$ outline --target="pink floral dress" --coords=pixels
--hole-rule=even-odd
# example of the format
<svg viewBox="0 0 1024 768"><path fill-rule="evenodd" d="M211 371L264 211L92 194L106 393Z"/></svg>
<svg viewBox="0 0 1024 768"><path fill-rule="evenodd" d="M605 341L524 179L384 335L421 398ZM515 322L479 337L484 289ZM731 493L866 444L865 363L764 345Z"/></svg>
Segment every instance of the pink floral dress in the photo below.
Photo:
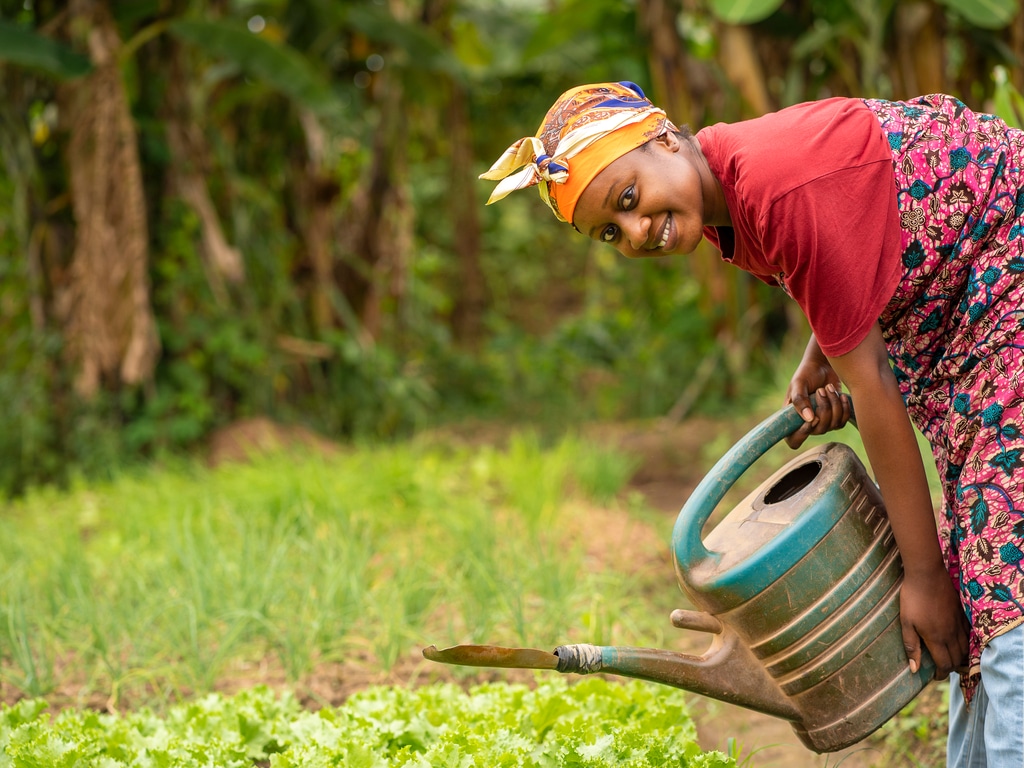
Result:
<svg viewBox="0 0 1024 768"><path fill-rule="evenodd" d="M939 524L943 553L971 625L970 671L960 679L968 702L977 684L981 652L989 640L1024 621L1024 350L1024 136L994 116L972 112L960 100L944 95L929 95L905 102L865 100L881 124L892 150L902 231L902 278L880 319L891 360L911 418L931 444L944 491Z"/></svg>

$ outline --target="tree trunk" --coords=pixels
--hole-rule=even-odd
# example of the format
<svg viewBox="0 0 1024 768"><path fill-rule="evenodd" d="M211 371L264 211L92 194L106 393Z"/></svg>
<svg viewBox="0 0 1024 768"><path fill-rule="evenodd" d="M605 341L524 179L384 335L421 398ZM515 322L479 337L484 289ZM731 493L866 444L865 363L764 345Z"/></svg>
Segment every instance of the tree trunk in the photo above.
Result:
<svg viewBox="0 0 1024 768"><path fill-rule="evenodd" d="M945 79L944 43L942 27L944 20L942 11L930 2L915 1L899 3L895 12L895 38L894 52L898 64L897 71L902 87L897 94L900 99L918 95L947 91L949 87Z"/></svg>
<svg viewBox="0 0 1024 768"><path fill-rule="evenodd" d="M331 172L328 161L327 136L317 117L310 110L304 110L299 114L306 145L302 163L298 165L296 191L299 203L297 212L305 252L313 278L309 292L310 309L313 326L321 337L330 329L346 323L346 318L338 317L333 298L333 280L336 258L333 246L333 230L335 223L335 207L341 188Z"/></svg>
<svg viewBox="0 0 1024 768"><path fill-rule="evenodd" d="M686 53L677 30L676 19L680 9L673 0L639 0L637 4L637 16L643 34L647 41L648 59L653 89L652 100L664 109L672 120L678 124L687 124L693 119L690 89L686 71Z"/></svg>
<svg viewBox="0 0 1024 768"><path fill-rule="evenodd" d="M210 172L210 152L204 132L195 119L195 112L190 102L188 88L189 77L185 70L182 47L177 41L168 41L169 76L167 81L165 126L172 159L169 168L170 183L174 191L198 216L201 228L201 250L208 282L215 297L222 303L227 303L228 299L225 283L239 284L245 281L245 269L241 253L227 242L218 213L209 193L206 180Z"/></svg>
<svg viewBox="0 0 1024 768"><path fill-rule="evenodd" d="M481 244L481 229L476 194L476 180L473 173L468 109L463 88L458 83L451 83L446 119L451 151L451 184L448 197L451 213L454 238L453 244L458 264L455 298L452 316L452 327L455 340L468 349L477 349L484 338L484 314L489 302L489 294L480 260Z"/></svg>
<svg viewBox="0 0 1024 768"><path fill-rule="evenodd" d="M751 27L721 23L718 26L719 48L719 59L728 79L737 89L742 97L746 107L743 111L745 117L754 117L763 115L775 109L767 88L765 74L757 51Z"/></svg>
<svg viewBox="0 0 1024 768"><path fill-rule="evenodd" d="M457 343L470 350L477 350L484 337L484 314L489 302L489 294L480 260L481 242L481 227L476 194L477 182L473 172L472 142L466 91L461 83L447 76L444 91L447 97L444 114L444 121L450 165L450 183L447 198L453 235L453 244L457 265L456 278L452 285L454 296L451 324L453 336ZM453 30L451 24L453 5L452 0L426 0L422 17L425 24L434 28L447 44L453 45Z"/></svg>
<svg viewBox="0 0 1024 768"><path fill-rule="evenodd" d="M67 348L76 369L75 388L83 397L92 398L102 386L135 385L151 379L160 347L150 301L148 274L148 237L141 171L135 129L117 59L121 43L107 4L102 0L70 0L68 29L82 37L95 68L90 75L60 88L60 112L70 131L67 153L72 208L76 224L75 242L70 271L70 305L66 325Z"/></svg>
<svg viewBox="0 0 1024 768"><path fill-rule="evenodd" d="M406 160L407 119L402 99L402 86L395 78L385 72L379 74L374 90L378 94L377 107L380 116L373 135L372 157L367 180L357 189L338 236L345 242L344 259L335 264L334 276L346 303L370 339L380 338L384 316L382 302L389 296L400 304L405 292L405 261L413 243L413 220L409 198Z"/></svg>

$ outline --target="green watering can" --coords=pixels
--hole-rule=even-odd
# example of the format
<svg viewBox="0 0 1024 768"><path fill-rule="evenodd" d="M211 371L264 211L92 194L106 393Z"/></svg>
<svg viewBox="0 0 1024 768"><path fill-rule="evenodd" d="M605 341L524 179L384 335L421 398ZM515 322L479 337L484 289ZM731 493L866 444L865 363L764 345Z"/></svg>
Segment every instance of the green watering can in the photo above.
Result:
<svg viewBox="0 0 1024 768"><path fill-rule="evenodd" d="M899 611L902 564L879 491L856 454L845 444L833 442L804 452L773 474L704 536L704 526L729 489L758 458L802 424L801 418L789 405L762 422L723 456L696 488L680 512L673 531L673 551L678 582L697 610L675 610L670 618L674 626L711 635L710 645L701 656L666 650L581 644L560 646L553 651L463 645L440 650L433 646L422 651L429 660L462 665L546 669L583 674L602 672L663 683L788 720L805 746L819 753L839 751L866 738L912 700L934 676L934 665L925 652L919 672L911 673L902 638Z"/></svg>

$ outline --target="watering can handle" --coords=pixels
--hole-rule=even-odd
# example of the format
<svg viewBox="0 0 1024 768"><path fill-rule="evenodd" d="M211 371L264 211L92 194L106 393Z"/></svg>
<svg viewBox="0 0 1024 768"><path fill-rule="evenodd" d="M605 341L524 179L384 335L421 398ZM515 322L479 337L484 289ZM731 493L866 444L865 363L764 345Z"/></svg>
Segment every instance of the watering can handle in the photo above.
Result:
<svg viewBox="0 0 1024 768"><path fill-rule="evenodd" d="M673 532L673 547L677 562L681 567L690 568L712 556L703 543L701 536L702 528L731 487L757 459L803 424L803 420L791 404L787 404L749 432L724 455L698 485L680 511ZM854 419L851 402L851 422ZM815 406L813 394L810 405Z"/></svg>

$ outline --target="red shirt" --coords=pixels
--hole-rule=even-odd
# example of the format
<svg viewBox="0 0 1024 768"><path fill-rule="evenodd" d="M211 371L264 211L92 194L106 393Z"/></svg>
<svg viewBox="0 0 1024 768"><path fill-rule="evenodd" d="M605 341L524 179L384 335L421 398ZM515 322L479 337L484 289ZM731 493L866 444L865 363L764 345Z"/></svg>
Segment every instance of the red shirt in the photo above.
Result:
<svg viewBox="0 0 1024 768"><path fill-rule="evenodd" d="M845 355L863 340L894 292L901 273L901 239L892 154L875 114L859 99L835 98L793 106L761 117L733 124L718 123L696 133L711 170L723 188L733 227L706 227L704 236L722 251L723 258L770 284L781 284L805 312L820 347L829 356Z"/></svg>

